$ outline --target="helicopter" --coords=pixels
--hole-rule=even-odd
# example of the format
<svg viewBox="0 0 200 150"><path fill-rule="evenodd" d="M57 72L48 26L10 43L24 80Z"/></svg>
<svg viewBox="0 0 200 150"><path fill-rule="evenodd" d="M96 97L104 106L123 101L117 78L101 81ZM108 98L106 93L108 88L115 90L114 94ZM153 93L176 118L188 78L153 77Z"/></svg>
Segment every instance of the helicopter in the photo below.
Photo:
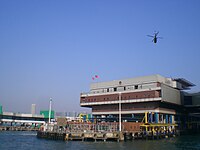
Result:
<svg viewBox="0 0 200 150"><path fill-rule="evenodd" d="M152 42L157 43L158 38L161 39L163 38L161 37L156 36L159 34L159 30L158 32L155 32L154 35L147 35L148 37L152 37L153 38Z"/></svg>

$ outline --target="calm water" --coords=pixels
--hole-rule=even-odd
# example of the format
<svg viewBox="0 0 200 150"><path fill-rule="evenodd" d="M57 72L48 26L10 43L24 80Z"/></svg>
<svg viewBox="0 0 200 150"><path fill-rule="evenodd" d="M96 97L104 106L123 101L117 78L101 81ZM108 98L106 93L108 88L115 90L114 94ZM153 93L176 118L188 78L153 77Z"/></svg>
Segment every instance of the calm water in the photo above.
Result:
<svg viewBox="0 0 200 150"><path fill-rule="evenodd" d="M124 142L92 142L70 141L55 141L51 140L39 139L36 136L36 132L25 132L1 131L0 134L0 150L54 150L63 150L67 149L78 150L107 150L111 149L118 150L168 150L200 150L200 135L184 136L174 138L158 140L139 140Z"/></svg>

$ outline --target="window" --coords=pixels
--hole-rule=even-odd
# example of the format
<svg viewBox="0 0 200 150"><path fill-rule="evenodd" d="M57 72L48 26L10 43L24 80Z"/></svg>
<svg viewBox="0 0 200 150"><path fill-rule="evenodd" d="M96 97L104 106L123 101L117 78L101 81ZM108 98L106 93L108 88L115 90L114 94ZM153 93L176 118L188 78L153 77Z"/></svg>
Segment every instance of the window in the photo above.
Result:
<svg viewBox="0 0 200 150"><path fill-rule="evenodd" d="M115 86L114 91L117 91L117 88Z"/></svg>
<svg viewBox="0 0 200 150"><path fill-rule="evenodd" d="M138 85L135 85L135 89L138 89Z"/></svg>
<svg viewBox="0 0 200 150"><path fill-rule="evenodd" d="M109 92L109 88L108 87L107 92Z"/></svg>
<svg viewBox="0 0 200 150"><path fill-rule="evenodd" d="M126 89L126 87L124 87L124 92Z"/></svg>
<svg viewBox="0 0 200 150"><path fill-rule="evenodd" d="M184 105L192 105L192 96L184 96Z"/></svg>
<svg viewBox="0 0 200 150"><path fill-rule="evenodd" d="M157 91L159 92L159 97L162 97L162 92L161 91Z"/></svg>

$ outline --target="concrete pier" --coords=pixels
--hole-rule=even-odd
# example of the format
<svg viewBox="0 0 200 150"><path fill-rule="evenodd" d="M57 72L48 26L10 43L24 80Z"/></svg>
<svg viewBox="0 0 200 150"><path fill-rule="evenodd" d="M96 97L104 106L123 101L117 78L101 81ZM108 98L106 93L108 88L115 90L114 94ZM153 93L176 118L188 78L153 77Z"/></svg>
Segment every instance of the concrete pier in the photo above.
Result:
<svg viewBox="0 0 200 150"><path fill-rule="evenodd" d="M156 140L166 138L174 137L178 136L178 134L170 133L152 134L151 132L147 133L141 132L134 133L112 132L80 132L82 131L74 132L62 132L38 131L37 133L37 137L40 138L55 140L72 141L96 141L118 141L116 142L131 140L143 139L146 140Z"/></svg>
<svg viewBox="0 0 200 150"><path fill-rule="evenodd" d="M40 132L39 130L38 133L38 138L55 139L60 139L70 141L74 140L85 141L123 141L137 139L151 139L151 140L164 138L167 137L173 137L175 136L177 132L176 133L175 127L173 128L170 126L176 126L172 124L153 124L131 123L123 123L123 129L120 133L117 123L113 122L100 123L96 124L92 123L71 122L66 124L67 125L61 125L58 121L57 125L52 124L48 124L45 126L41 126Z"/></svg>
<svg viewBox="0 0 200 150"><path fill-rule="evenodd" d="M55 140L60 140L73 141L77 140L82 141L89 141L87 140L94 141L123 141L124 139L124 135L121 133L114 132L100 133L94 133L78 132L66 133L48 132L38 131L37 133L37 137L40 138L50 139Z"/></svg>
<svg viewBox="0 0 200 150"><path fill-rule="evenodd" d="M36 127L31 127L17 126L0 126L0 131L37 131L40 129Z"/></svg>

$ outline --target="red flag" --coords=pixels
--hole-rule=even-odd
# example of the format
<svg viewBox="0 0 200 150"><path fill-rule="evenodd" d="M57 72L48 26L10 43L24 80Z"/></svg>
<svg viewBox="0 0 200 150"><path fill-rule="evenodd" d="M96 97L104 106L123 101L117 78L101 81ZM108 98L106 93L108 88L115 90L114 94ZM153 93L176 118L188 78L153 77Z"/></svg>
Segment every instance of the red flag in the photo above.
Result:
<svg viewBox="0 0 200 150"><path fill-rule="evenodd" d="M99 76L97 75L95 75L95 78L99 78Z"/></svg>
<svg viewBox="0 0 200 150"><path fill-rule="evenodd" d="M92 76L92 80L95 80L94 76L93 78Z"/></svg>

